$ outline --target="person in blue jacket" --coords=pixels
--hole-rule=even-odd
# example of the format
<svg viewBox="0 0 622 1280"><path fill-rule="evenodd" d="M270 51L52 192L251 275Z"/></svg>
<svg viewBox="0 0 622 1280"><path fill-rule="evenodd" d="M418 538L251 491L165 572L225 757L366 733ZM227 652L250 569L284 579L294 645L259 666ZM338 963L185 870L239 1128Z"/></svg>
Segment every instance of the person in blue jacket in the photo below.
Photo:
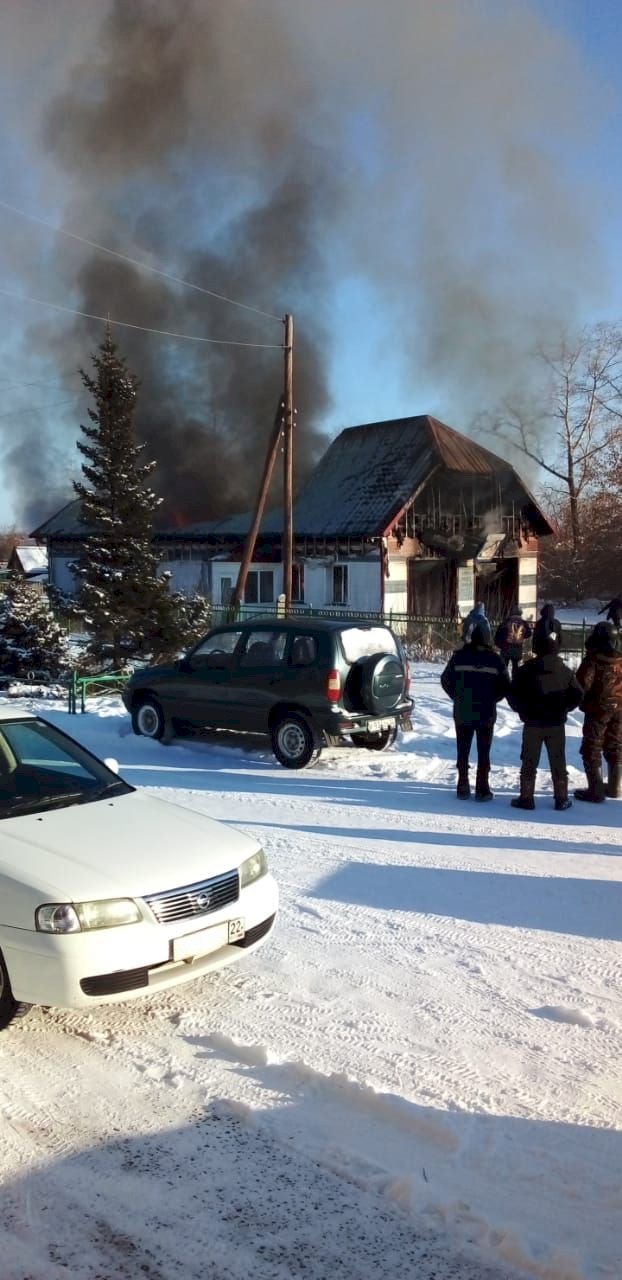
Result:
<svg viewBox="0 0 622 1280"><path fill-rule="evenodd" d="M485 639L485 643L490 644L492 639L490 623L486 615L485 608L483 602L478 602L465 618L463 623L462 632L462 639L464 643L468 643L471 639L473 631L476 626L480 628Z"/></svg>

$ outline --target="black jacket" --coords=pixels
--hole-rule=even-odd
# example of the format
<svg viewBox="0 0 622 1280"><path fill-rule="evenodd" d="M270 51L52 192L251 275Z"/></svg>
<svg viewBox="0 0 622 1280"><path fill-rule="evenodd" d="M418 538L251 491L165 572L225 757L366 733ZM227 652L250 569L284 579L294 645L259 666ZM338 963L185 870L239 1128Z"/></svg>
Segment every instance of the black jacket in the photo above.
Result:
<svg viewBox="0 0 622 1280"><path fill-rule="evenodd" d="M560 622L553 616L549 617L545 616L537 620L534 628L532 640L532 650L535 656L542 656L546 653L549 637L553 635L556 639L558 648L562 649L562 627Z"/></svg>
<svg viewBox="0 0 622 1280"><path fill-rule="evenodd" d="M509 699L511 705L525 724L540 727L551 727L564 724L568 713L579 706L584 693L574 674L556 653L530 659L515 674Z"/></svg>
<svg viewBox="0 0 622 1280"><path fill-rule="evenodd" d="M441 676L441 684L445 692L454 701L454 718L457 725L476 725L493 724L496 718L496 703L509 695L511 685L503 659L490 648L467 643L463 648L454 653Z"/></svg>

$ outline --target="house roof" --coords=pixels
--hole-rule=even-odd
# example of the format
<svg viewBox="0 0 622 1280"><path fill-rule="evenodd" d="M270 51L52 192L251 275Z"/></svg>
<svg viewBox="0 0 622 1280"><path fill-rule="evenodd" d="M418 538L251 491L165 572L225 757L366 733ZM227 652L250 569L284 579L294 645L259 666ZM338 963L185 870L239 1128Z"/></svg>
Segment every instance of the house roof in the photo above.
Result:
<svg viewBox="0 0 622 1280"><path fill-rule="evenodd" d="M41 541L53 535L63 537L69 537L83 535L86 529L80 518L80 500L76 498L69 502L32 532L31 537Z"/></svg>
<svg viewBox="0 0 622 1280"><path fill-rule="evenodd" d="M296 501L294 515L295 533L300 536L378 536L384 534L396 517L439 468L457 475L502 478L516 491L519 501L538 533L547 535L552 529L531 495L508 462L428 414L345 429L331 444Z"/></svg>
<svg viewBox="0 0 622 1280"><path fill-rule="evenodd" d="M9 561L9 568L19 568L26 576L39 575L46 575L48 567L48 559L46 547L34 545L16 545L13 549Z"/></svg>

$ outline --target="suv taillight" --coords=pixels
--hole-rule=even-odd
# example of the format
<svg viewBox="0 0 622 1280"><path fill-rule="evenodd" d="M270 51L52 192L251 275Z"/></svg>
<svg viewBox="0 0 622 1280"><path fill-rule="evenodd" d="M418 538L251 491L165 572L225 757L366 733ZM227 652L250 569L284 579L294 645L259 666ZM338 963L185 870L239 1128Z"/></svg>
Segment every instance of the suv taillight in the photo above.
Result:
<svg viewBox="0 0 622 1280"><path fill-rule="evenodd" d="M411 681L411 676L410 665L408 659L405 659L405 691L408 695L410 689Z"/></svg>
<svg viewBox="0 0 622 1280"><path fill-rule="evenodd" d="M335 703L339 701L341 694L341 679L339 673L335 668L328 673L326 693L327 698L330 703Z"/></svg>

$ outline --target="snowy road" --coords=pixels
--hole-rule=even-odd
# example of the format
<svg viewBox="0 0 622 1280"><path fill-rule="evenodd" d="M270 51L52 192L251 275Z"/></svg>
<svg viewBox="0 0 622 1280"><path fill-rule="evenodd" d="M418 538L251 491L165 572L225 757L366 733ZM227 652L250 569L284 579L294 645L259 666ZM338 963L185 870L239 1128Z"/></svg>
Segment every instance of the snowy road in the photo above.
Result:
<svg viewBox="0 0 622 1280"><path fill-rule="evenodd" d="M372 1280L397 1273L420 1280L497 1280L519 1274L550 1280L620 1280L622 1202L621 1061L622 1055L622 801L553 813L549 773L542 773L536 814L515 814L508 806L516 781L519 735L514 715L502 710L493 754L495 802L485 807L455 801L451 707L438 691L438 670L417 670L415 731L397 749L381 755L345 749L326 752L316 768L295 776L275 766L269 754L196 741L165 748L132 737L119 703L112 699L84 718L41 710L103 755L116 755L126 778L259 835L281 886L282 913L272 942L237 968L151 999L84 1013L38 1010L0 1035L0 1106L3 1222L2 1280L147 1276L151 1280L220 1278ZM570 761L577 766L578 714L571 729Z"/></svg>

